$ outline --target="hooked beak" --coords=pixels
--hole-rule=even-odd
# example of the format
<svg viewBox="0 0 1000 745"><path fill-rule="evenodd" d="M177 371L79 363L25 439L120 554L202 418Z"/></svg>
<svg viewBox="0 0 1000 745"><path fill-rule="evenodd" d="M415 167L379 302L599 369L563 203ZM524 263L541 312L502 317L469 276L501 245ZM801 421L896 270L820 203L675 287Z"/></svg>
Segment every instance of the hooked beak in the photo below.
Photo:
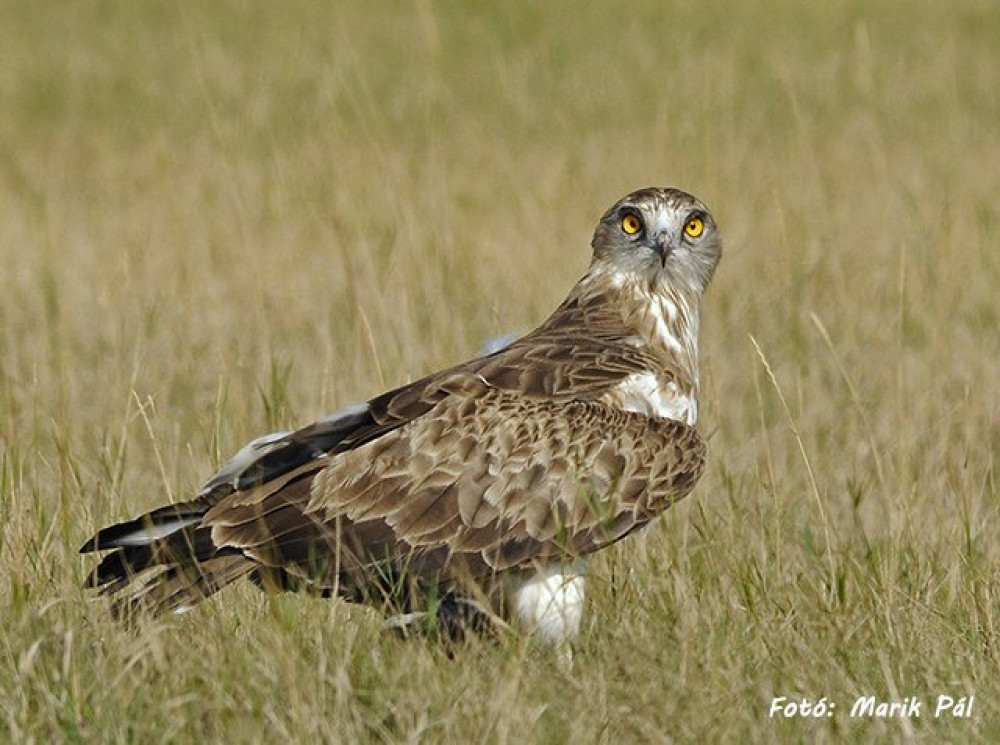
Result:
<svg viewBox="0 0 1000 745"><path fill-rule="evenodd" d="M654 241L654 246L656 251L660 257L661 261L661 266L665 267L668 256L676 249L676 244L669 233L664 232L659 234Z"/></svg>

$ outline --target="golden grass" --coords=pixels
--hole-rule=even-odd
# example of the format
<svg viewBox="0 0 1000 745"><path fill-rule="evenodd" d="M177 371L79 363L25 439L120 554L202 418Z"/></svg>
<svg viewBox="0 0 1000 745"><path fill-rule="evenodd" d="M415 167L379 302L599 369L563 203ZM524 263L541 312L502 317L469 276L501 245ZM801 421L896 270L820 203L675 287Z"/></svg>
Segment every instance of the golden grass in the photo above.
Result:
<svg viewBox="0 0 1000 745"><path fill-rule="evenodd" d="M404 7L315 3L5 3L0 14L0 728L11 742L556 741L994 741L1000 737L998 453L1000 449L1000 205L1000 12L993 2L790 3L545 3L526 8L420 0ZM451 661L431 644L381 638L367 610L297 597L268 598L240 586L191 613L124 632L78 586L90 563L74 551L96 527L188 493L248 437L311 418L471 354L486 337L538 323L584 270L591 229L604 208L630 189L669 183L695 192L713 208L728 245L703 315L702 430L710 436L710 466L696 493L652 531L597 560L584 634L570 671L548 652L517 640L471 645ZM860 695L925 698L923 717L906 721L850 719L849 706ZM768 719L772 696L827 698L838 705L829 719ZM977 696L971 720L934 720L926 709L940 693Z"/></svg>

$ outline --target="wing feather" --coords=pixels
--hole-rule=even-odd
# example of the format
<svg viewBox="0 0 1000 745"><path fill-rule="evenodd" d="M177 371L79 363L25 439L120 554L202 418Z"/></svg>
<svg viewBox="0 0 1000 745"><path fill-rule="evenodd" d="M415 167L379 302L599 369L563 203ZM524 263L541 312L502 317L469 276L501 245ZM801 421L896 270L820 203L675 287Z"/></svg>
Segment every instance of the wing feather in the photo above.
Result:
<svg viewBox="0 0 1000 745"><path fill-rule="evenodd" d="M204 517L219 547L240 549L266 564L302 563L306 552L346 555L342 565L360 568L387 562L395 567L440 572L446 579L460 570L480 575L527 565L535 561L576 557L601 548L644 525L690 491L704 466L704 443L694 429L682 423L612 409L597 402L561 402L530 397L494 387L475 375L449 381L448 392L424 415L362 446L258 488L252 498L246 493L225 498ZM475 441L470 451L455 445Z"/></svg>
<svg viewBox="0 0 1000 745"><path fill-rule="evenodd" d="M194 589L181 586L184 571L222 556L244 555L251 563L254 577L275 576L284 587L292 574L329 586L366 593L364 579L344 574L375 569L389 577L403 569L438 573L438 579L483 575L533 562L589 553L629 533L690 492L703 467L704 444L695 431L684 424L628 413L599 402L626 377L659 367L660 361L638 345L612 298L574 292L542 327L502 349L345 408L299 430L273 433L251 442L204 485L194 500L153 511L138 519L102 530L82 547L82 552L116 548L92 574L95 582L118 589L130 583L135 572L160 565L180 589L170 596L177 606L194 596ZM247 564L221 560L211 576L225 580L247 570ZM214 579L202 588L209 592L218 586Z"/></svg>

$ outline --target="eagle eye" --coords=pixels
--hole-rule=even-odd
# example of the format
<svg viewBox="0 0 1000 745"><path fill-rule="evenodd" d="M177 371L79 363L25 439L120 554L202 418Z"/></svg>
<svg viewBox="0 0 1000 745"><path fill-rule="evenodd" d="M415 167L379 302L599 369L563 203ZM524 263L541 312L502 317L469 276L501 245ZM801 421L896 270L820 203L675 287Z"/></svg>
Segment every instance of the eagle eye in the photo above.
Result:
<svg viewBox="0 0 1000 745"><path fill-rule="evenodd" d="M641 232L643 225L641 220L637 214L628 211L621 219L621 228L626 235L634 236Z"/></svg>

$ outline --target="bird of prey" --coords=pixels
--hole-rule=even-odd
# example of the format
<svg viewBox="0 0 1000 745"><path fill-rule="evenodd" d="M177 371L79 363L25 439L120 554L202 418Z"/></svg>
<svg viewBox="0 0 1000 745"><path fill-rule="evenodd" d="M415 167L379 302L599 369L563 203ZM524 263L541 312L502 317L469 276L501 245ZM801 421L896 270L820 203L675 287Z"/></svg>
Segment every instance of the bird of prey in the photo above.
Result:
<svg viewBox="0 0 1000 745"><path fill-rule="evenodd" d="M704 203L674 188L646 188L625 196L605 213L594 231L591 266L555 311L539 328L499 349L343 409L298 430L269 434L248 444L188 501L164 506L138 518L102 529L82 546L81 552L110 551L88 577L88 584L116 597L116 612L185 610L238 579L247 576L267 591L302 589L375 605L402 623L426 616L443 627L489 618L511 623L556 643L572 639L581 625L587 557L647 525L693 489L704 468L706 445L694 426L697 419L699 303L721 256L722 246L716 224Z"/></svg>

